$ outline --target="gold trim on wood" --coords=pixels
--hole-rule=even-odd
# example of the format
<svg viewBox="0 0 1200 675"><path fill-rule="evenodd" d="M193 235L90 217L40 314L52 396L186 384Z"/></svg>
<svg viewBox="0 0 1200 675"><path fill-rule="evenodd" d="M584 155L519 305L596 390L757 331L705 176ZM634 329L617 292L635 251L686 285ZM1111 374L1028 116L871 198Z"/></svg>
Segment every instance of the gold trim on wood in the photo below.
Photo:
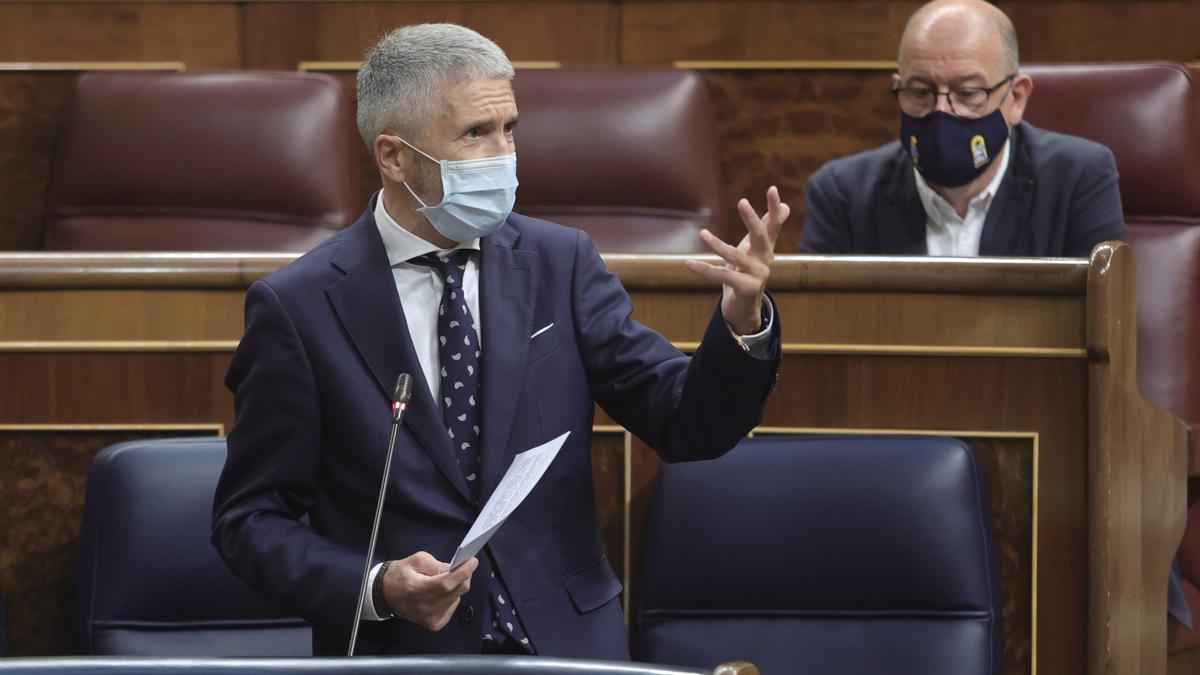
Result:
<svg viewBox="0 0 1200 675"><path fill-rule="evenodd" d="M631 499L631 456L632 434L619 425L611 424L602 424L592 426L592 434L622 434L624 443L623 472L622 519L623 517L622 534L623 539L622 584L626 587L622 598L626 627L629 628L629 591L628 586L630 579L631 567L630 548L631 536L630 531L631 521L630 517Z"/></svg>
<svg viewBox="0 0 1200 675"><path fill-rule="evenodd" d="M622 601L627 630L630 622L630 591L632 567L631 560L631 515L632 493L632 434L626 430L624 434L624 485L623 532L624 536L623 559L623 582L625 586Z"/></svg>
<svg viewBox="0 0 1200 675"><path fill-rule="evenodd" d="M1032 472L1033 478L1031 507L1032 511L1031 550L1031 675L1037 674L1037 642L1038 576L1037 572L1039 519L1039 471L1040 459L1039 432L1021 431L945 430L921 429L851 428L794 427L779 426L761 426L756 428L747 436L752 437L756 434L773 435L796 434L845 435L883 435L906 434L957 437L955 438L997 438L1027 440L1032 442Z"/></svg>
<svg viewBox="0 0 1200 675"><path fill-rule="evenodd" d="M361 65L361 61L303 61L297 64L297 70L303 72L357 72ZM561 68L561 63L557 61L513 61L512 65L516 70L529 69L554 69Z"/></svg>
<svg viewBox="0 0 1200 675"><path fill-rule="evenodd" d="M191 341L168 341L0 341L0 353L7 352L52 353L67 352L98 352L102 353L125 352L233 352L240 342L235 340Z"/></svg>
<svg viewBox="0 0 1200 675"><path fill-rule="evenodd" d="M186 66L184 62L165 61L161 62L147 61L117 62L0 62L0 72L39 72L114 71L165 71L182 72L186 70Z"/></svg>
<svg viewBox="0 0 1200 675"><path fill-rule="evenodd" d="M150 423L114 423L92 424L68 423L28 423L26 424L0 424L0 432L25 431L215 431L218 437L225 437L225 428L223 423L180 423L176 424Z"/></svg>
<svg viewBox="0 0 1200 675"><path fill-rule="evenodd" d="M680 60L673 63L674 67L707 70L850 70L895 71L897 67L896 61L846 60L787 60L783 61L763 60Z"/></svg>
<svg viewBox="0 0 1200 675"><path fill-rule="evenodd" d="M907 356L1005 358L1019 357L1040 358L1085 359L1089 356L1087 350L1082 348L1016 347L988 346L861 344L819 343L784 343L781 347L783 354L897 356ZM673 345L681 351L689 353L697 351L700 342L672 341Z"/></svg>

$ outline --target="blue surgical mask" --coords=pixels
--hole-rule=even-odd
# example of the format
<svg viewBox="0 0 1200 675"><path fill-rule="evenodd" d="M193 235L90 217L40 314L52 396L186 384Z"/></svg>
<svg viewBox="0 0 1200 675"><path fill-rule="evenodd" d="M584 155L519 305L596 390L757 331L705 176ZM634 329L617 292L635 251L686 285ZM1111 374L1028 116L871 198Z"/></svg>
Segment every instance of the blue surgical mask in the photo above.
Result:
<svg viewBox="0 0 1200 675"><path fill-rule="evenodd" d="M416 210L425 216L439 233L451 241L462 242L489 235L501 227L512 211L518 184L515 153L486 158L455 161L437 160L401 138L394 137L426 158L439 164L443 193L442 201L432 207L419 197L405 181L404 186L422 206Z"/></svg>
<svg viewBox="0 0 1200 675"><path fill-rule="evenodd" d="M943 111L935 111L919 118L902 113L901 141L916 168L929 183L948 188L954 188L968 184L986 171L1009 137L1009 129L999 107L991 113L979 118L961 118Z"/></svg>

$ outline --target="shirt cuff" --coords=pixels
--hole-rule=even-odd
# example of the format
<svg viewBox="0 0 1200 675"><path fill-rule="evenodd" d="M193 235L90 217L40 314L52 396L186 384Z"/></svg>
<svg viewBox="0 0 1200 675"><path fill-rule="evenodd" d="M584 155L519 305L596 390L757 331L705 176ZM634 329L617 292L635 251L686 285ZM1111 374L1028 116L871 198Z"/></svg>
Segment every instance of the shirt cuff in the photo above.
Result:
<svg viewBox="0 0 1200 675"><path fill-rule="evenodd" d="M362 610L360 614L360 620L369 621L383 621L390 617L380 617L375 610L372 591L378 573L383 563L377 563L369 572L366 587L366 597L362 605Z"/></svg>
<svg viewBox="0 0 1200 675"><path fill-rule="evenodd" d="M765 307L763 312L765 316L762 329L758 332L750 335L736 336L751 355L760 358L765 358L769 356L771 341L771 335L774 318L774 306L765 296L763 302Z"/></svg>

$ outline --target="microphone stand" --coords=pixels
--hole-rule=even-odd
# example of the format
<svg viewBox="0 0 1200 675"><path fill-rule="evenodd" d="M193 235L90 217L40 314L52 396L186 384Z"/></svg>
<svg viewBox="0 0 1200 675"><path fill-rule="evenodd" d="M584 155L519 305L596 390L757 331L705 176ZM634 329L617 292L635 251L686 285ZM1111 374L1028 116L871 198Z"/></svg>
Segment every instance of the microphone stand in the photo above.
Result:
<svg viewBox="0 0 1200 675"><path fill-rule="evenodd" d="M405 372L398 377L393 398L392 413L392 423L389 441L375 513L354 616L350 641L347 655L353 657L361 620L361 616L366 597L369 575L377 540L394 451L394 446L400 424L412 394L411 376Z"/></svg>

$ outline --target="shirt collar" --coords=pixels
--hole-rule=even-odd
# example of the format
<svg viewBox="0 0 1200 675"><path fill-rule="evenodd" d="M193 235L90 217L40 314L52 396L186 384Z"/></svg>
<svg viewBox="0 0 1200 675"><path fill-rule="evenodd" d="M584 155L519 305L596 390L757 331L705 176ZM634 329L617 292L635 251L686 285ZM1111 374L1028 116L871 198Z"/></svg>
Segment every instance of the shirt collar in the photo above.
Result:
<svg viewBox="0 0 1200 675"><path fill-rule="evenodd" d="M917 189L925 211L930 220L940 227L946 222L962 220L951 205L940 195L932 189L919 171L914 166L913 170ZM1001 158L1000 165L996 174L982 192L970 201L969 209L982 209L986 211L990 207L990 202L997 192L1007 172L1010 156L1010 143L1007 139L1001 150Z"/></svg>
<svg viewBox="0 0 1200 675"><path fill-rule="evenodd" d="M457 249L481 250L478 238L459 243L450 249L443 249L402 227L388 214L384 205L383 191L377 197L374 213L374 218L384 244L391 267L406 262L413 258L433 252L444 254Z"/></svg>

